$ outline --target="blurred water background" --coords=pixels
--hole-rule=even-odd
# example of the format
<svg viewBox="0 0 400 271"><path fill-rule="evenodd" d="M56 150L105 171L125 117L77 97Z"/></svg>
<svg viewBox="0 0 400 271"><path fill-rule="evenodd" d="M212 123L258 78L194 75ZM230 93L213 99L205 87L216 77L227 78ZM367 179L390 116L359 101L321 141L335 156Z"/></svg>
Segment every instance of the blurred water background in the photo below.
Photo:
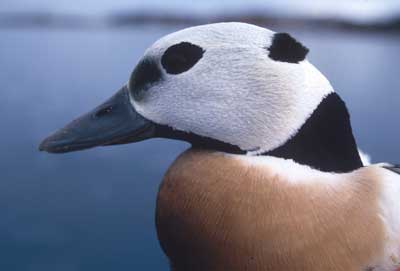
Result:
<svg viewBox="0 0 400 271"><path fill-rule="evenodd" d="M127 81L131 71L145 49L163 35L191 25L209 22L232 20L248 21L280 31L288 31L310 48L309 58L330 80L336 90L346 101L351 113L354 132L360 147L371 155L374 162L383 161L400 162L399 126L400 84L399 72L400 54L400 1L355 0L351 1L245 1L167 1L99 1L1 0L0 5L0 98L1 102L0 157L0 270L42 271L109 270L167 270L168 264L158 245L154 223L154 212L157 189L164 172L177 155L189 146L185 143L158 139L135 144L110 147L62 155L52 155L37 152L37 146L41 139L73 118L105 100Z"/></svg>

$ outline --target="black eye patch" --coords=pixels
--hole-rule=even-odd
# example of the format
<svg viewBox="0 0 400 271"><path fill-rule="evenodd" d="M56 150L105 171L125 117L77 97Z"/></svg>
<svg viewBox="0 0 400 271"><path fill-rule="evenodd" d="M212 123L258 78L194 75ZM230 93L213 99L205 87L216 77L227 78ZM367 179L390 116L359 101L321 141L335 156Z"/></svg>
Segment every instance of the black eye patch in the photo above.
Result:
<svg viewBox="0 0 400 271"><path fill-rule="evenodd" d="M129 83L129 87L130 91L135 99L138 100L142 98L148 85L156 83L162 79L162 74L157 64L157 62L151 59L146 58L139 62L135 69L132 73Z"/></svg>
<svg viewBox="0 0 400 271"><path fill-rule="evenodd" d="M270 47L268 48L269 52L269 56L272 60L291 63L298 63L304 60L309 50L299 42L287 33L278 33L274 34L272 43Z"/></svg>
<svg viewBox="0 0 400 271"><path fill-rule="evenodd" d="M182 42L172 46L167 49L163 55L161 59L161 63L165 70L170 74L179 74L189 70L192 67L201 59L205 51L200 47L196 45L192 44L188 42Z"/></svg>

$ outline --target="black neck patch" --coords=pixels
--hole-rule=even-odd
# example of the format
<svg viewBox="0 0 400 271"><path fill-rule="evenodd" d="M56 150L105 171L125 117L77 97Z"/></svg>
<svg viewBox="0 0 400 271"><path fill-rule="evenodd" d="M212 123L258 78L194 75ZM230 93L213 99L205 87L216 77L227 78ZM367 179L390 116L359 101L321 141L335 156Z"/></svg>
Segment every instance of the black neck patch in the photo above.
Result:
<svg viewBox="0 0 400 271"><path fill-rule="evenodd" d="M350 117L344 102L336 93L331 93L322 101L312 115L300 129L297 134L283 145L272 151L265 153L269 155L288 159L292 159L301 164L305 164L322 171L333 172L349 172L363 166L361 161L353 134L350 122Z"/></svg>
<svg viewBox="0 0 400 271"><path fill-rule="evenodd" d="M304 164L316 169L327 172L350 172L363 166L358 151L352 132L349 115L345 104L336 93L331 93L323 100L311 116L300 129L297 134L283 145L271 151L261 154L287 159L291 159L300 164ZM193 148L208 149L230 153L239 154L245 154L246 152L237 146L210 138L197 135L197 134L179 131L164 125L156 125L155 137L167 138L181 140L191 143Z"/></svg>
<svg viewBox="0 0 400 271"><path fill-rule="evenodd" d="M299 42L288 34L286 33L277 33L274 34L272 43L270 47L268 48L269 52L269 56L272 60L291 63L297 63L304 60L309 50Z"/></svg>

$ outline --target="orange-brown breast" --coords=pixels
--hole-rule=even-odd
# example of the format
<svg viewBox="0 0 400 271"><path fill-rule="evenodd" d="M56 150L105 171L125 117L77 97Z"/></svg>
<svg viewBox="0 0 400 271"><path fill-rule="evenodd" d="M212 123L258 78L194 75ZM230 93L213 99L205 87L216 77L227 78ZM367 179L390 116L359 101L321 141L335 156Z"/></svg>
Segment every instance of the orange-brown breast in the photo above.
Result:
<svg viewBox="0 0 400 271"><path fill-rule="evenodd" d="M169 258L173 269L178 271L189 270L209 271L242 270L256 271L261 270L311 270L359 271L382 255L384 230L382 223L378 216L378 202L379 184L374 178L374 174L365 169L345 176L349 177L353 180L343 182L339 185L327 185L321 180L299 184L288 183L283 175L259 165L247 165L234 157L206 151L188 150L178 158L166 173L158 195L156 220L158 235L162 248Z"/></svg>

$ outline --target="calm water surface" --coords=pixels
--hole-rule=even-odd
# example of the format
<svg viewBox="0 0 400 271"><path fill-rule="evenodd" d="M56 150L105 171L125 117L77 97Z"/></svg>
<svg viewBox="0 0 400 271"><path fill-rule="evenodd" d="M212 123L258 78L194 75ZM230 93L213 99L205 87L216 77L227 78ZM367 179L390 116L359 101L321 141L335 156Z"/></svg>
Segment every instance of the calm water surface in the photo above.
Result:
<svg viewBox="0 0 400 271"><path fill-rule="evenodd" d="M37 152L37 146L41 139L73 118L97 105L119 89L127 80L133 67L144 50L155 40L165 34L176 30L181 27L133 27L115 30L0 30L0 114L2 123L0 133L0 270L70 271L79 270L167 270L168 264L158 245L154 224L154 212L157 189L164 172L177 155L189 146L185 143L168 140L152 140L136 144L103 148L62 155L52 155ZM400 162L399 126L400 84L399 72L400 54L400 37L393 35L290 30L311 49L310 59L328 77L335 88L346 101L352 115L354 132L361 148L368 152L375 162L382 161Z"/></svg>

